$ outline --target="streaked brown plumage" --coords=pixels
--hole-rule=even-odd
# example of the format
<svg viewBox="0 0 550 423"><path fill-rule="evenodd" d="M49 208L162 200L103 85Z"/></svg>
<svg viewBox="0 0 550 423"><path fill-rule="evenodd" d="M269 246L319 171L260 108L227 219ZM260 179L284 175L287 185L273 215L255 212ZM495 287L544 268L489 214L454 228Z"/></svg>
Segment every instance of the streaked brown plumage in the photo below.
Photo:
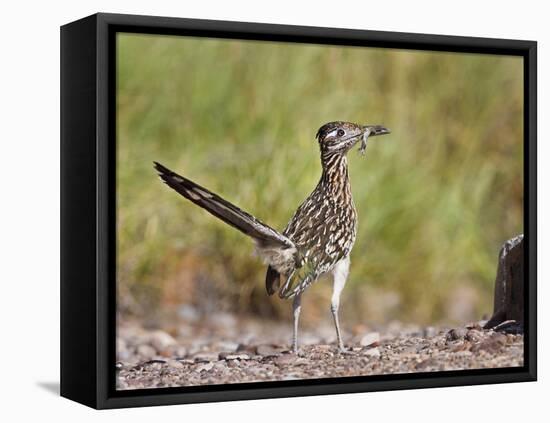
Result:
<svg viewBox="0 0 550 423"><path fill-rule="evenodd" d="M334 288L331 307L337 334L339 349L344 350L338 319L339 297L345 283L349 269L349 258L356 236L357 214L353 201L348 171L347 152L360 141L363 153L369 136L386 134L390 131L381 126L363 125L339 121L325 124L316 132L321 152L322 175L315 189L298 208L284 231L280 233L212 192L155 162L155 167L164 182L183 196L225 222L249 236L255 241L258 252L268 266L266 277L266 288L269 296L277 292L281 298L293 298L294 324L293 349L297 352L297 334L301 294L322 275L332 271L334 278Z"/></svg>

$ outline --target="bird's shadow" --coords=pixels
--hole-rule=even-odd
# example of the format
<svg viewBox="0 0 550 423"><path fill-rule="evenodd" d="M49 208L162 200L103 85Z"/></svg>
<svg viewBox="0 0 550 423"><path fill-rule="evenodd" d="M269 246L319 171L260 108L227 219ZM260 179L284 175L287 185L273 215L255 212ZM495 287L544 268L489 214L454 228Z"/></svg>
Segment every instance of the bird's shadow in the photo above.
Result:
<svg viewBox="0 0 550 423"><path fill-rule="evenodd" d="M46 391L57 396L61 395L60 394L60 384L57 380L53 382L37 382L36 385Z"/></svg>

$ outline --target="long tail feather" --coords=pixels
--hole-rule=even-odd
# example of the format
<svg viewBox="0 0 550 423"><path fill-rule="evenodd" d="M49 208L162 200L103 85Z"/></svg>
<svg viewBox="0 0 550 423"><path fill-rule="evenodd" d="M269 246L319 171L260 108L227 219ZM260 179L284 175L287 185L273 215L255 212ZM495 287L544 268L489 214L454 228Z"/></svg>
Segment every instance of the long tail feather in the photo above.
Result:
<svg viewBox="0 0 550 423"><path fill-rule="evenodd" d="M283 248L293 248L294 244L286 237L246 212L205 188L182 176L172 171L159 163L154 162L154 165L161 179L170 187L189 200L207 211L218 218L256 240L260 246L279 246Z"/></svg>

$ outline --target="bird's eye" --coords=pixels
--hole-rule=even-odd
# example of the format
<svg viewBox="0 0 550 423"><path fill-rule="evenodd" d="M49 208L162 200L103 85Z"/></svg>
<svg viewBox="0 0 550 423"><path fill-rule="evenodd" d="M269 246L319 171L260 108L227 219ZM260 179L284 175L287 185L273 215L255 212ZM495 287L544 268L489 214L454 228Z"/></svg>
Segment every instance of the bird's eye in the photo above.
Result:
<svg viewBox="0 0 550 423"><path fill-rule="evenodd" d="M345 131L343 129L339 129L337 132L337 134L339 137L343 137L341 136L345 135Z"/></svg>

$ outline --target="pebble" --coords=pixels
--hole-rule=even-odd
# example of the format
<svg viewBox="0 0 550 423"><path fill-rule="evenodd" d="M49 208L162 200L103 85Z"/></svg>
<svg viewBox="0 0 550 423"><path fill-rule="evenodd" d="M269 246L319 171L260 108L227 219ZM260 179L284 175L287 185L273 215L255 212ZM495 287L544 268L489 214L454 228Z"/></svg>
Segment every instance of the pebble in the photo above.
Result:
<svg viewBox="0 0 550 423"><path fill-rule="evenodd" d="M210 362L199 365L195 369L195 371L199 373L211 370L214 366L214 363Z"/></svg>
<svg viewBox="0 0 550 423"><path fill-rule="evenodd" d="M371 357L380 357L380 352L379 348L372 348L364 351L363 354L364 355Z"/></svg>
<svg viewBox="0 0 550 423"><path fill-rule="evenodd" d="M242 353L226 352L220 352L218 356L219 360L249 360L250 356L247 354Z"/></svg>
<svg viewBox="0 0 550 423"><path fill-rule="evenodd" d="M185 367L184 363L180 362L182 361L174 360L168 360L167 362L168 366L172 367L173 368L181 368Z"/></svg>
<svg viewBox="0 0 550 423"><path fill-rule="evenodd" d="M363 336L360 341L360 345L363 346L376 346L379 344L380 340L380 334L377 332L372 332Z"/></svg>
<svg viewBox="0 0 550 423"><path fill-rule="evenodd" d="M505 345L507 340L506 335L499 333L493 333L493 334L472 347L472 351L475 352L484 351L490 353L496 353L500 351Z"/></svg>
<svg viewBox="0 0 550 423"><path fill-rule="evenodd" d="M207 353L197 353L194 357L194 361L197 363L204 363L208 362L217 361L218 360L218 356L219 354L214 352L211 352Z"/></svg>
<svg viewBox="0 0 550 423"><path fill-rule="evenodd" d="M466 340L474 343L479 341L483 338L484 334L481 331L472 329L466 333L465 338Z"/></svg>
<svg viewBox="0 0 550 423"><path fill-rule="evenodd" d="M156 355L156 350L151 346L146 344L142 344L137 347L136 351L139 356L143 358L151 358Z"/></svg>
<svg viewBox="0 0 550 423"><path fill-rule="evenodd" d="M158 352L163 356L166 357L170 357L176 359L183 359L187 354L187 350L184 346L176 345L172 345Z"/></svg>
<svg viewBox="0 0 550 423"><path fill-rule="evenodd" d="M448 331L446 338L447 341L455 341L464 338L468 332L466 328L456 328Z"/></svg>
<svg viewBox="0 0 550 423"><path fill-rule="evenodd" d="M312 352L309 356L308 358L313 361L325 360L333 356L333 355L334 354L330 353Z"/></svg>
<svg viewBox="0 0 550 423"><path fill-rule="evenodd" d="M237 351L237 350L240 345L239 343L228 341L222 341L224 342L219 342L217 345L218 348L223 351L229 351L233 352Z"/></svg>
<svg viewBox="0 0 550 423"><path fill-rule="evenodd" d="M484 326L479 323L481 322L476 322L466 325L467 330L468 329L472 329L480 331L484 328L481 327Z"/></svg>
<svg viewBox="0 0 550 423"><path fill-rule="evenodd" d="M173 346L177 344L176 340L170 335L163 331L158 330L151 333L149 342L156 351L160 352L167 349L169 347Z"/></svg>

